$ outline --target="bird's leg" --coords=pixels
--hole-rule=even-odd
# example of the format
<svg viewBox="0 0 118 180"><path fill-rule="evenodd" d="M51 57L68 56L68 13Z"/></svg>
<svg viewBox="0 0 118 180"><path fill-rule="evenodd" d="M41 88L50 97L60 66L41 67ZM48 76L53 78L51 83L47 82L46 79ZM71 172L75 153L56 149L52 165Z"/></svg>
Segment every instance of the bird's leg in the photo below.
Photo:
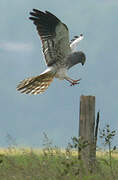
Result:
<svg viewBox="0 0 118 180"><path fill-rule="evenodd" d="M65 80L69 81L71 83L70 86L73 86L80 83L78 82L82 79L74 80L69 77L65 77Z"/></svg>
<svg viewBox="0 0 118 180"><path fill-rule="evenodd" d="M72 81L70 86L73 86L80 83L79 81L81 80L81 78L77 80L72 80Z"/></svg>

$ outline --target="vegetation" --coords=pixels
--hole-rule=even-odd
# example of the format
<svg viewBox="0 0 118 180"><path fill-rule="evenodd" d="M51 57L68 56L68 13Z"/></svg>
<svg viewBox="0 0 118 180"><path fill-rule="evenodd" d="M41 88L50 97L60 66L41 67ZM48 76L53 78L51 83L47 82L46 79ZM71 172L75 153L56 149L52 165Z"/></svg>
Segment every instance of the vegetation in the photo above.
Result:
<svg viewBox="0 0 118 180"><path fill-rule="evenodd" d="M107 155L99 152L99 154L97 158L97 166L96 173L93 174L87 173L83 166L82 162L78 159L75 152L73 156L73 152L67 153L61 150L55 148L54 150L49 149L44 151L28 149L16 149L12 148L3 151L0 156L0 179L3 180L99 180L104 178L104 180L112 180L118 179L118 152L113 154L115 155L112 159L112 169L113 175L111 172L109 167L106 163L107 159Z"/></svg>
<svg viewBox="0 0 118 180"><path fill-rule="evenodd" d="M112 148L112 141L114 137L116 134L116 130L111 130L109 124L107 124L104 129L100 131L100 137L103 141L104 146L108 146L108 159L103 161L107 162L106 163L106 165L110 167L110 170L113 177L115 178L114 175L113 167L112 160L112 153L116 150L116 146L113 146Z"/></svg>
<svg viewBox="0 0 118 180"><path fill-rule="evenodd" d="M118 150L112 146L112 140L115 135L116 131L111 131L108 125L101 131L101 137L106 146L108 144L108 151L103 151L105 152L99 151L97 152L96 169L93 173L89 173L84 167L82 161L78 158L76 149L80 148L84 148L87 146L87 142L84 143L84 147L81 143L80 139L72 138L72 143L69 143L66 150L62 150L54 146L45 133L44 136L44 141L43 145L44 147L42 150L38 149L22 149L24 148L17 149L15 145L11 145L6 149L0 149L0 180L101 180L118 180ZM8 136L10 140L12 138Z"/></svg>

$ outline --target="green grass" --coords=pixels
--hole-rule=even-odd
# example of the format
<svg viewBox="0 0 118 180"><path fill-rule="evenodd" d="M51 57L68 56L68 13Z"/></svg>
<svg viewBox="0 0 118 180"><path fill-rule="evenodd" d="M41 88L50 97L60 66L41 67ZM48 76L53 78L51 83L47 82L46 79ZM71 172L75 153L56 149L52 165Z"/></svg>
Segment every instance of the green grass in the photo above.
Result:
<svg viewBox="0 0 118 180"><path fill-rule="evenodd" d="M45 151L28 149L19 149L11 148L6 150L1 148L0 153L0 180L113 180L118 180L118 154L117 152L115 157L113 155L112 164L113 169L111 173L111 170L107 163L108 163L107 156L102 154L98 153L96 170L94 174L91 174L86 171L87 170L83 168L83 163L79 160L77 158L76 153L74 156L71 151L68 155L64 152L58 149L53 150L49 149Z"/></svg>

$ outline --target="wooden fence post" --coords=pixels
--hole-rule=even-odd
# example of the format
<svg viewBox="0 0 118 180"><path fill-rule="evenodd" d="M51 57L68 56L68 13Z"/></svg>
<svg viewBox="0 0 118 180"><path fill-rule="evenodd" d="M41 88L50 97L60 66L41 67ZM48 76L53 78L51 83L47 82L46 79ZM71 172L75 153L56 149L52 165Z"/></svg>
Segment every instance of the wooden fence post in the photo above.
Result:
<svg viewBox="0 0 118 180"><path fill-rule="evenodd" d="M84 167L91 172L94 168L95 167L96 155L96 143L97 135L96 135L98 128L98 123L97 125L97 129L96 131L95 124L95 96L83 96L83 94L80 98L80 110L79 127L79 137L81 141L83 144L83 146L86 140L88 144L87 146L80 149L79 147L79 154L78 152L79 157L83 162Z"/></svg>

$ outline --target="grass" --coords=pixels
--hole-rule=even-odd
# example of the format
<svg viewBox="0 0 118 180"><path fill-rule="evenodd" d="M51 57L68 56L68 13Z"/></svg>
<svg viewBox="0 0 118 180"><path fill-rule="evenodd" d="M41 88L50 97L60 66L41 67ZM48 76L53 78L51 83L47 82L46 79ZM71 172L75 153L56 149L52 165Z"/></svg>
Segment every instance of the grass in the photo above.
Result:
<svg viewBox="0 0 118 180"><path fill-rule="evenodd" d="M0 180L101 180L117 180L118 178L118 152L112 154L112 158L113 174L112 174L108 165L107 164L107 157L108 157L106 152L97 152L97 163L96 170L94 174L89 174L83 167L83 163L79 160L77 159L77 155L76 151L70 151L68 154L63 150L56 148L54 150L50 149L46 149L42 150L38 149L32 149L28 148L22 149L13 148L10 148L6 149L0 149Z"/></svg>

